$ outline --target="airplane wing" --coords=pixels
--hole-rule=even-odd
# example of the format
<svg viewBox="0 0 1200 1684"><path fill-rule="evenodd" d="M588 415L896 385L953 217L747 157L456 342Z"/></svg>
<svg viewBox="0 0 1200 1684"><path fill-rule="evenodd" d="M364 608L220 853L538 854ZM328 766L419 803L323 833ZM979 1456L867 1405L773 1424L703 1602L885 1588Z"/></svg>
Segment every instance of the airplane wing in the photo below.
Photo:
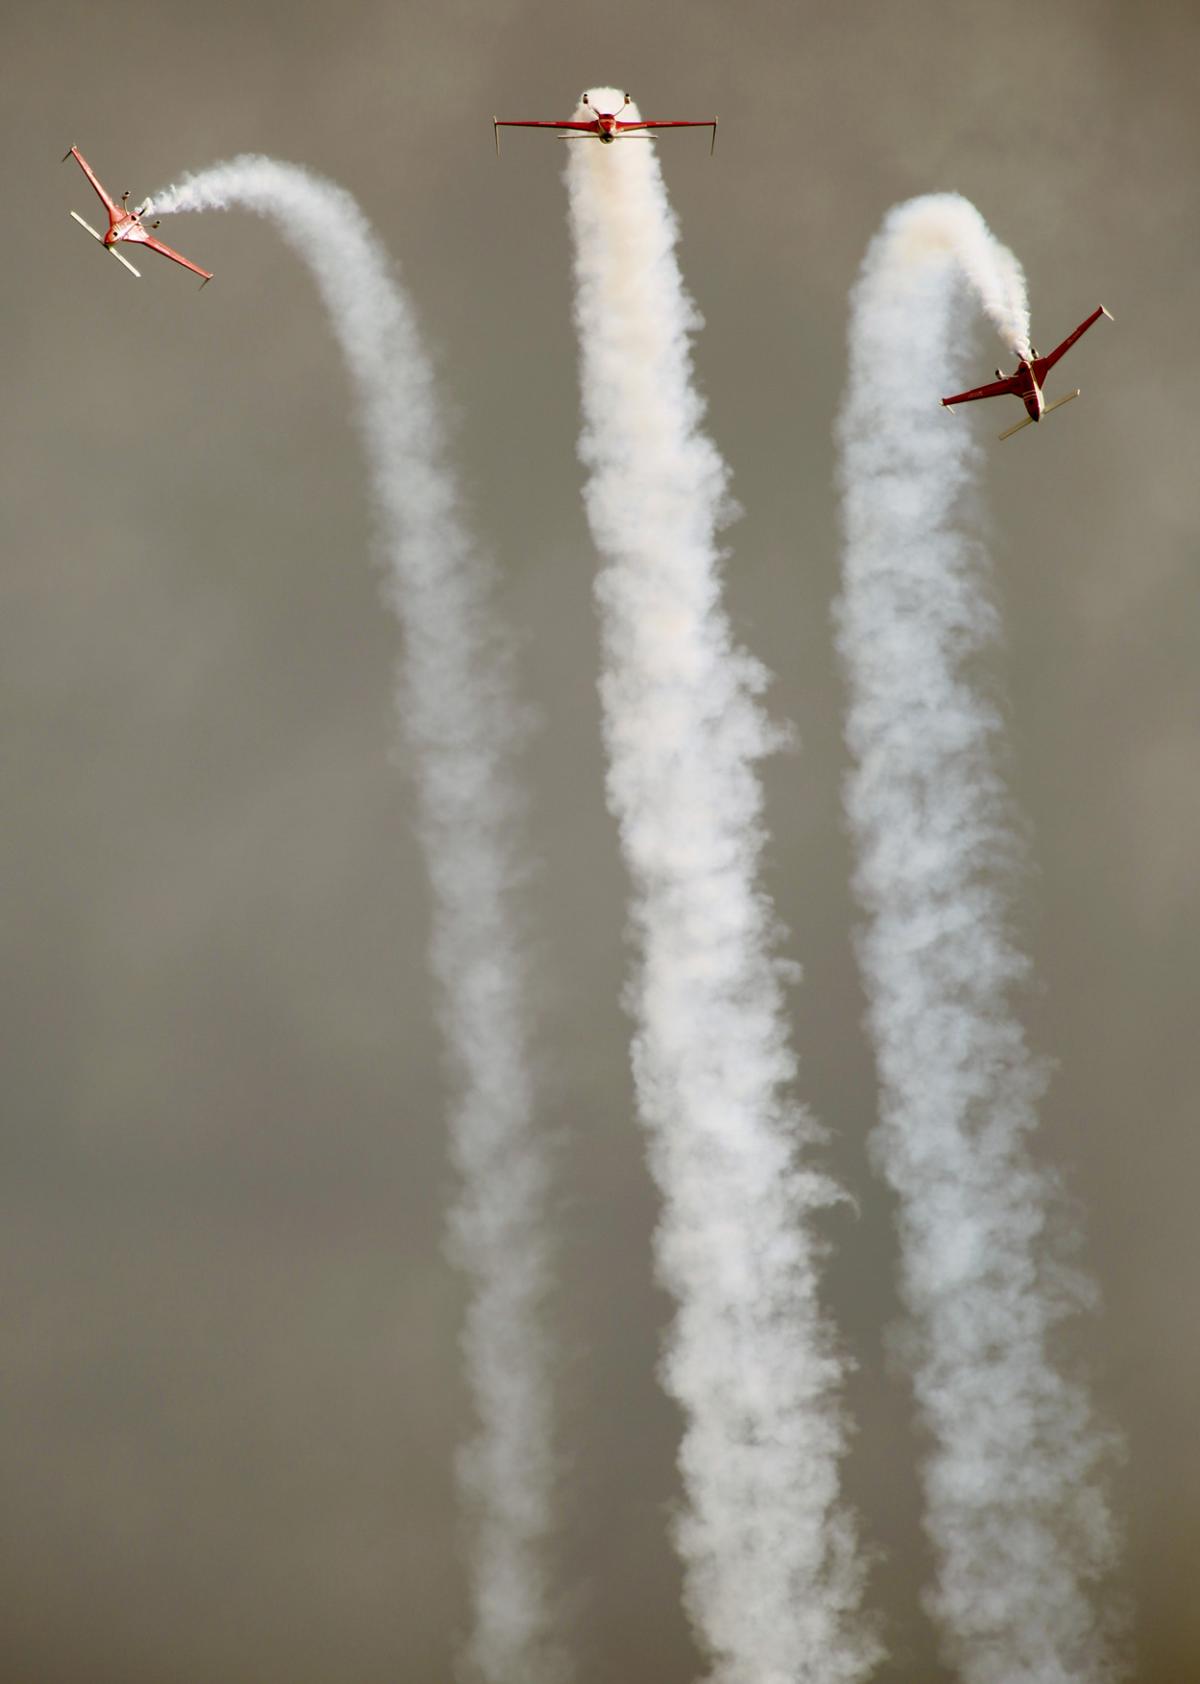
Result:
<svg viewBox="0 0 1200 1684"><path fill-rule="evenodd" d="M947 407L966 402L1002 395L1019 395L1019 389L1016 377L1012 376L941 400L942 404Z"/></svg>
<svg viewBox="0 0 1200 1684"><path fill-rule="evenodd" d="M494 119L494 127L505 126L523 126L549 128L556 130L575 130L596 133L597 125L594 120L588 121L515 120L504 120Z"/></svg>
<svg viewBox="0 0 1200 1684"><path fill-rule="evenodd" d="M1090 315L1060 344L1048 356L1036 358L1032 365L1035 377L1039 385L1043 382L1046 374L1075 342L1103 315L1112 320L1110 313L1101 305Z"/></svg>
<svg viewBox="0 0 1200 1684"><path fill-rule="evenodd" d="M212 278L212 273L204 270L154 236L140 229L134 229L125 237L127 241L135 241L142 244L201 276L203 285Z"/></svg>
<svg viewBox="0 0 1200 1684"><path fill-rule="evenodd" d="M72 146L64 157L64 162L68 158L73 156L79 164L81 168L108 211L113 215L121 215L120 209L104 188L83 156L76 147Z"/></svg>
<svg viewBox="0 0 1200 1684"><path fill-rule="evenodd" d="M622 133L637 131L681 127L709 127L712 131L712 141L709 153L715 151L715 145L718 119L708 120L643 120L618 122L617 127Z"/></svg>
<svg viewBox="0 0 1200 1684"><path fill-rule="evenodd" d="M497 156L500 152L498 131L500 126L520 126L545 128L557 131L564 138L578 138L582 135L594 135L598 133L598 124L593 120L585 121L565 120L560 122L548 120L503 120L493 117L494 134ZM567 134L562 131L572 131Z"/></svg>

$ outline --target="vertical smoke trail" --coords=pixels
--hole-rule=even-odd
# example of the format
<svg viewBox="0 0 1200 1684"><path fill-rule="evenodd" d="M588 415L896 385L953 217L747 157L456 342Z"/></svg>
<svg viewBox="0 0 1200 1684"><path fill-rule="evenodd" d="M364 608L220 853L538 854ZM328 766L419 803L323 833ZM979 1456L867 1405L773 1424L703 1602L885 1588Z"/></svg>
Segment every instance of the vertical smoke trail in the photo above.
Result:
<svg viewBox="0 0 1200 1684"><path fill-rule="evenodd" d="M554 1684L564 1667L553 1633L544 1558L552 1523L552 1434L548 1351L542 1311L550 1274L546 1245L547 1165L532 1125L525 967L510 897L518 866L512 748L519 727L505 652L496 639L491 573L465 534L445 460L430 368L406 296L359 206L345 191L294 166L261 157L242 157L195 175L155 198L158 212L241 207L271 218L311 269L353 379L360 430L368 458L390 603L403 628L405 652L397 705L416 760L422 835L434 893L433 962L441 993L441 1014L459 1085L450 1133L461 1186L450 1227L453 1250L471 1285L463 1347L480 1429L460 1458L460 1486L472 1519L473 1630L463 1659L467 1673L493 1684Z"/></svg>
<svg viewBox="0 0 1200 1684"><path fill-rule="evenodd" d="M1056 1256L1054 1228L1063 1219L1055 1183L1026 1150L1044 1080L1009 1003L1029 964L1012 943L1006 885L1020 854L996 757L1003 722L980 688L973 669L998 633L986 558L972 522L971 495L980 460L968 426L939 408L938 395L956 389L952 348L962 329L965 279L1010 345L1028 350L1028 318L1020 269L965 199L939 194L894 208L868 252L852 302L849 385L840 424L845 561L836 627L851 694L847 737L856 765L847 785L847 807L858 855L856 888L869 920L859 942L882 1092L877 1155L900 1200L902 1271L918 1407L933 1444L925 1470L926 1521L939 1572L928 1606L940 1626L946 1657L970 1684L1091 1684L1112 1674L1108 1648L1088 1592L1112 1562L1116 1540L1104 1485L1111 1440L1097 1427L1086 1391L1051 1362L1061 1320L1092 1298L1086 1283Z"/></svg>
<svg viewBox="0 0 1200 1684"><path fill-rule="evenodd" d="M606 563L597 583L603 645L602 696L609 758L608 794L633 882L632 918L640 959L630 990L637 1097L664 1209L655 1240L659 1273L679 1305L662 1364L663 1382L686 1416L680 1459L687 1505L676 1527L689 1613L718 1679L733 1684L845 1684L871 1668L877 1647L859 1612L863 1578L852 1521L839 1500L839 1466L847 1434L839 1397L844 1368L820 1309L812 1213L837 1195L798 1155L818 1131L785 1093L796 1066L787 1041L774 916L756 880L764 837L761 788L753 765L775 742L758 701L767 673L735 645L721 604L716 529L728 512L725 464L699 428L703 409L692 383L688 335L700 324L675 262L676 228L652 145L577 143L567 162L581 348L587 513ZM616 110L623 96L596 88L591 109Z"/></svg>

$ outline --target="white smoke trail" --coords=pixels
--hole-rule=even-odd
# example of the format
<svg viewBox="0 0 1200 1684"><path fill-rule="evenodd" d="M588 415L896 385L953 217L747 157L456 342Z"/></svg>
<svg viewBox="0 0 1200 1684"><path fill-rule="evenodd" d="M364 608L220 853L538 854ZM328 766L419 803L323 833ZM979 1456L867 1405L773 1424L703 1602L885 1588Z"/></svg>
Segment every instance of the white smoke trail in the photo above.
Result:
<svg viewBox="0 0 1200 1684"><path fill-rule="evenodd" d="M1003 722L973 669L998 632L986 556L975 532L970 499L981 456L962 417L952 419L937 403L961 371L953 353L965 325L964 280L1013 344L1027 345L1028 319L1020 270L965 199L939 194L894 208L868 251L852 302L849 385L840 424L845 558L837 637L851 688L847 738L856 766L847 783L847 808L858 856L856 888L869 920L859 942L882 1092L876 1152L899 1198L903 1283L918 1406L934 1445L925 1468L926 1524L937 1558L937 1584L928 1601L949 1660L970 1684L1092 1684L1113 1674L1107 1639L1089 1592L1114 1559L1114 1527L1104 1486L1112 1440L1097 1426L1086 1390L1051 1360L1062 1318L1093 1298L1085 1280L1063 1263L1059 1190L1026 1149L1044 1083L1010 1003L1029 966L1012 941L1008 883L1020 853L997 758Z"/></svg>
<svg viewBox="0 0 1200 1684"><path fill-rule="evenodd" d="M494 1684L553 1684L564 1672L549 1600L545 1554L553 1519L553 1467L548 1342L542 1315L550 1270L546 1239L547 1163L532 1122L525 965L510 892L519 873L512 752L520 729L505 649L496 637L492 574L467 537L447 468L429 364L406 296L385 251L353 198L342 189L291 164L245 155L190 177L153 199L158 213L240 207L270 218L310 268L353 379L359 427L369 462L389 602L403 628L405 652L397 702L405 733L414 751L425 855L434 890L433 964L440 986L440 1010L459 1086L451 1123L451 1149L462 1182L451 1222L451 1246L471 1285L463 1345L480 1430L460 1458L460 1486L472 1519L473 1628L462 1660L465 1672Z"/></svg>
<svg viewBox="0 0 1200 1684"><path fill-rule="evenodd" d="M674 258L677 231L652 145L573 143L566 167L575 253L589 523L606 563L597 583L604 657L601 686L609 761L608 794L633 882L632 922L641 952L630 991L638 1104L664 1209L655 1240L659 1274L679 1304L662 1363L663 1382L686 1416L680 1458L687 1503L676 1527L690 1617L718 1678L731 1684L843 1684L870 1670L877 1646L859 1611L863 1577L852 1520L839 1499L839 1468L847 1433L839 1395L845 1368L818 1304L817 1246L809 1219L837 1192L799 1157L819 1131L785 1093L793 1075L773 914L756 880L765 833L755 761L775 746L775 735L756 699L768 675L734 643L721 603L716 529L729 512L726 466L700 428L703 407L692 384L689 336L700 324ZM616 110L623 96L596 88L591 109Z"/></svg>

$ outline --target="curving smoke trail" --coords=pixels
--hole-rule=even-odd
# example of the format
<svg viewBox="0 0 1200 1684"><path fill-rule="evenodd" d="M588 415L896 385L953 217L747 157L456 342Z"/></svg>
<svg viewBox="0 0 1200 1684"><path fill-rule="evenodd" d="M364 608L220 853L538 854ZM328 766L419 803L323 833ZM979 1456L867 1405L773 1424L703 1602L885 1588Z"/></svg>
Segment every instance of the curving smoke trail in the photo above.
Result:
<svg viewBox="0 0 1200 1684"><path fill-rule="evenodd" d="M935 1550L938 1580L928 1600L949 1660L968 1684L1093 1684L1114 1674L1108 1637L1090 1594L1113 1560L1116 1538L1105 1486L1113 1440L1097 1425L1086 1389L1053 1361L1063 1319L1094 1297L1085 1279L1064 1264L1061 1199L1055 1181L1026 1148L1044 1083L1015 1015L1011 997L1030 967L1012 941L1008 884L1021 853L998 763L1003 719L982 688L975 667L999 634L987 558L978 537L972 499L981 459L967 426L938 407L939 394L956 389L953 350L965 324L964 281L1013 347L1028 349L1028 315L1020 269L964 198L938 194L895 207L870 247L852 300L849 385L839 426L845 553L836 631L851 691L847 738L855 762L845 797L858 857L856 889L869 920L859 942L882 1093L875 1150L899 1198L903 1291L912 1320L907 1339L920 1415L933 1443L924 1472L927 1529Z"/></svg>
<svg viewBox="0 0 1200 1684"><path fill-rule="evenodd" d="M765 833L756 763L777 741L757 699L768 679L763 667L735 646L720 600L718 528L729 515L726 466L700 427L703 407L693 385L688 336L700 325L674 256L677 229L651 144L572 145L566 167L577 284L588 518L605 564L595 587L602 625L604 730L609 754L608 795L633 883L631 918L639 955L628 998L635 1025L633 1058L638 1104L664 1209L656 1236L657 1270L679 1306L662 1361L662 1379L686 1417L680 1459L687 1503L675 1527L691 1621L719 1679L730 1684L847 1684L871 1669L878 1647L859 1610L863 1579L853 1523L839 1496L839 1467L848 1432L839 1396L845 1367L820 1308L813 1213L838 1195L799 1155L819 1131L786 1093L796 1068L788 1042L775 919L757 880ZM591 109L616 110L623 96L605 88L590 91Z"/></svg>
<svg viewBox="0 0 1200 1684"><path fill-rule="evenodd" d="M421 831L434 894L432 962L440 990L440 1012L458 1085L451 1123L451 1150L461 1179L450 1227L452 1249L471 1286L463 1344L479 1432L460 1455L460 1487L472 1521L473 1628L462 1660L465 1672L494 1684L555 1684L566 1666L555 1637L545 1556L553 1520L553 1468L548 1339L542 1315L550 1272L546 1235L548 1176L545 1150L533 1128L525 960L510 893L519 874L518 814L512 756L520 725L505 648L495 634L492 573L465 533L444 451L430 366L407 298L383 247L350 194L294 165L245 155L190 177L154 197L158 213L242 207L271 219L312 272L353 381L360 432L368 458L388 599L405 636L397 706L415 756Z"/></svg>

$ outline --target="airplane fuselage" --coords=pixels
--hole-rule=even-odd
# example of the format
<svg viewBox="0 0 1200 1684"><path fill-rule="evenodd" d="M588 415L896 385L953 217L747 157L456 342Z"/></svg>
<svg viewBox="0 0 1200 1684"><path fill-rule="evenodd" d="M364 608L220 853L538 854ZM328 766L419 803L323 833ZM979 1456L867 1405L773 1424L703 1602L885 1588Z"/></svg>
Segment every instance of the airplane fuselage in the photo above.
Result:
<svg viewBox="0 0 1200 1684"><path fill-rule="evenodd" d="M1019 396L1031 420L1037 423L1045 411L1044 394L1029 359L1022 358L1013 374L1007 378L1012 380L1016 386L1015 395ZM1006 378L998 367L995 372L998 381L1002 381Z"/></svg>
<svg viewBox="0 0 1200 1684"><path fill-rule="evenodd" d="M139 243L147 241L150 237L142 219L148 208L148 201L131 210L123 204L116 212L109 211L110 226L103 238L103 243L110 247L119 242L128 241ZM159 225L156 220L151 226L156 229Z"/></svg>
<svg viewBox="0 0 1200 1684"><path fill-rule="evenodd" d="M103 238L103 243L110 246L118 241L128 238L139 224L139 218L131 212L113 219L110 212L110 226Z"/></svg>
<svg viewBox="0 0 1200 1684"><path fill-rule="evenodd" d="M123 195L121 201L115 204L104 203L109 222L109 227L102 237L102 244L110 247L120 241L132 238L137 239L143 231L140 216L141 207L132 211L126 202L128 195Z"/></svg>
<svg viewBox="0 0 1200 1684"><path fill-rule="evenodd" d="M1018 383L1018 393L1031 419L1035 422L1039 422L1045 409L1045 402L1042 389L1028 360L1022 359L1019 364L1014 376Z"/></svg>

